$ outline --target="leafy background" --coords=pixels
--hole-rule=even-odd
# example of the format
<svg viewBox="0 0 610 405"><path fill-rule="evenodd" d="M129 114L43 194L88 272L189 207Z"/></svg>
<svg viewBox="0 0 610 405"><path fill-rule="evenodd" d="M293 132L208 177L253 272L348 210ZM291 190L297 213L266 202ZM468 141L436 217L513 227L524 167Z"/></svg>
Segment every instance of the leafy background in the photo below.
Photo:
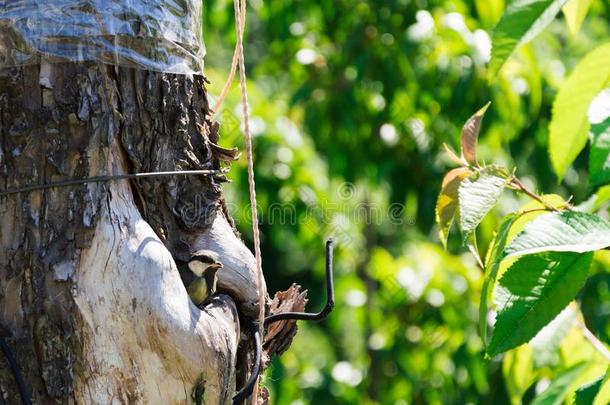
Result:
<svg viewBox="0 0 610 405"><path fill-rule="evenodd" d="M446 254L439 239L433 211L444 173L454 166L444 153L443 142L459 151L461 125L480 107L492 101L484 118L477 159L517 168L521 179L535 189L572 198L577 203L586 199L590 191L587 150L579 155L559 183L548 153L552 102L565 79L587 52L609 39L610 3L594 0L579 32L572 35L562 14L531 42L518 48L501 70L490 77L488 66L492 31L508 5L502 0L379 0L259 1L249 1L246 54L255 147L258 202L260 206L264 272L270 291L283 290L295 281L309 290L311 310L324 305L323 242L329 236L336 238L336 308L329 320L318 324L300 323L300 331L288 352L273 362L264 379L274 404L404 404L527 403L551 384L572 384L575 367L596 363L597 355L579 333L556 322L554 334L488 360L479 334L478 310L483 274L456 234L451 233ZM228 72L235 39L232 1L208 0L204 12L204 36L207 48L206 69L211 94L219 94ZM578 297L587 325L603 341L610 344L610 278L606 269L610 259L603 253L595 253L590 277ZM225 188L231 211L246 242L251 243L245 156L229 172L233 182ZM219 114L222 145L243 148L237 82ZM502 217L525 202L520 196L505 194L477 230L480 251L485 252ZM606 367L600 366L579 374L581 382L593 381ZM556 319L578 317L571 306Z"/></svg>

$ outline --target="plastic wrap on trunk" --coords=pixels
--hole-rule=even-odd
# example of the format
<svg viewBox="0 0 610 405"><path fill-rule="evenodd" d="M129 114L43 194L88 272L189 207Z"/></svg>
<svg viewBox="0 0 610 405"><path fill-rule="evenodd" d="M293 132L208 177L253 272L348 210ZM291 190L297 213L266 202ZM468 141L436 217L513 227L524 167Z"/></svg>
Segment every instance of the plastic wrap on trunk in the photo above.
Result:
<svg viewBox="0 0 610 405"><path fill-rule="evenodd" d="M109 64L174 73L201 73L205 49L202 39L201 12L202 0L0 0L0 67L15 66L39 63L43 59L48 62L77 61L97 61Z"/></svg>

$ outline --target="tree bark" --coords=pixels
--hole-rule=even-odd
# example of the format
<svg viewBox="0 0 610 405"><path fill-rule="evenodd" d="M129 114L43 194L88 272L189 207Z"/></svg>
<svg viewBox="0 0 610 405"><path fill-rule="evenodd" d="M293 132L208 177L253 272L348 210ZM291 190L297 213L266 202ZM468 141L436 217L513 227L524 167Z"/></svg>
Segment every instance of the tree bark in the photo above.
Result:
<svg viewBox="0 0 610 405"><path fill-rule="evenodd" d="M239 317L255 316L258 307L254 258L237 236L225 211L220 184L223 177L178 176L165 178L112 181L57 188L0 197L0 325L11 334L5 338L16 359L34 403L124 404L157 404L191 403L195 385L203 389L203 399L207 404L228 403L235 390L237 355L240 338ZM137 172L221 168L221 157L214 145L218 139L217 125L211 122L203 77L150 72L91 63L46 64L0 70L0 189L6 189L76 178ZM220 294L201 311L191 303L178 273L191 252L205 247L218 252L225 267L218 273ZM4 357L0 357L0 395L7 404L21 404L15 380Z"/></svg>

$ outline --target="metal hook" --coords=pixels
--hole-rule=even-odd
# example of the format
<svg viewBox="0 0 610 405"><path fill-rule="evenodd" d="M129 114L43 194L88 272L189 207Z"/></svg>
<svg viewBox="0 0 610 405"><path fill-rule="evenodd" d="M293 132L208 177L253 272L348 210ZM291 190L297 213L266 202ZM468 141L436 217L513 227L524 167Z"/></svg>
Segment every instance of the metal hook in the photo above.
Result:
<svg viewBox="0 0 610 405"><path fill-rule="evenodd" d="M333 240L329 239L326 243L326 284L327 302L325 306L321 311L316 313L298 312L284 312L271 315L265 318L264 323L266 327L271 323L283 320L301 320L318 321L327 318L334 307L333 261ZM238 405L252 394L260 373L260 366L262 354L262 347L258 325L255 321L251 327L255 341L256 357L256 361L254 368L250 377L243 388L233 397L233 405Z"/></svg>
<svg viewBox="0 0 610 405"><path fill-rule="evenodd" d="M327 302L324 308L319 313L295 312L284 312L271 315L265 318L265 325L282 320L307 320L318 321L326 318L334 308L334 296L333 273L333 240L329 239L326 243L326 284Z"/></svg>

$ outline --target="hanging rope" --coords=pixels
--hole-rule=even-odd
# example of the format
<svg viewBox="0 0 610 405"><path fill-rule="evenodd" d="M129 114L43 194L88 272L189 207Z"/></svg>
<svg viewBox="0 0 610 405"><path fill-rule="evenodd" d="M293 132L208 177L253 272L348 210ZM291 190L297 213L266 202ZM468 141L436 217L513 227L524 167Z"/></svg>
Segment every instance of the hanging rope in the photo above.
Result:
<svg viewBox="0 0 610 405"><path fill-rule="evenodd" d="M224 101L231 85L233 82L237 67L239 58L239 53L237 45L234 50L232 61L230 69L229 75L217 100L215 104L212 109L215 114L218 112ZM242 11L241 7L234 7L234 12L236 24L240 25L242 31L243 33L245 21L245 6ZM237 26L236 29L237 32Z"/></svg>
<svg viewBox="0 0 610 405"><path fill-rule="evenodd" d="M252 135L250 129L245 66L245 62L243 42L243 38L246 16L246 0L234 0L234 9L235 9L237 37L236 52L238 54L240 83L244 125L244 131L246 143L247 165L249 190L255 255L257 275L257 283L259 306L259 320L258 325L260 337L264 332L265 298L263 289L264 281L264 277L262 269L262 264L260 242L254 172L252 144ZM258 401L258 383L256 383L252 397L252 404L256 405ZM221 93L220 103L225 98ZM255 368L260 367L256 363Z"/></svg>

